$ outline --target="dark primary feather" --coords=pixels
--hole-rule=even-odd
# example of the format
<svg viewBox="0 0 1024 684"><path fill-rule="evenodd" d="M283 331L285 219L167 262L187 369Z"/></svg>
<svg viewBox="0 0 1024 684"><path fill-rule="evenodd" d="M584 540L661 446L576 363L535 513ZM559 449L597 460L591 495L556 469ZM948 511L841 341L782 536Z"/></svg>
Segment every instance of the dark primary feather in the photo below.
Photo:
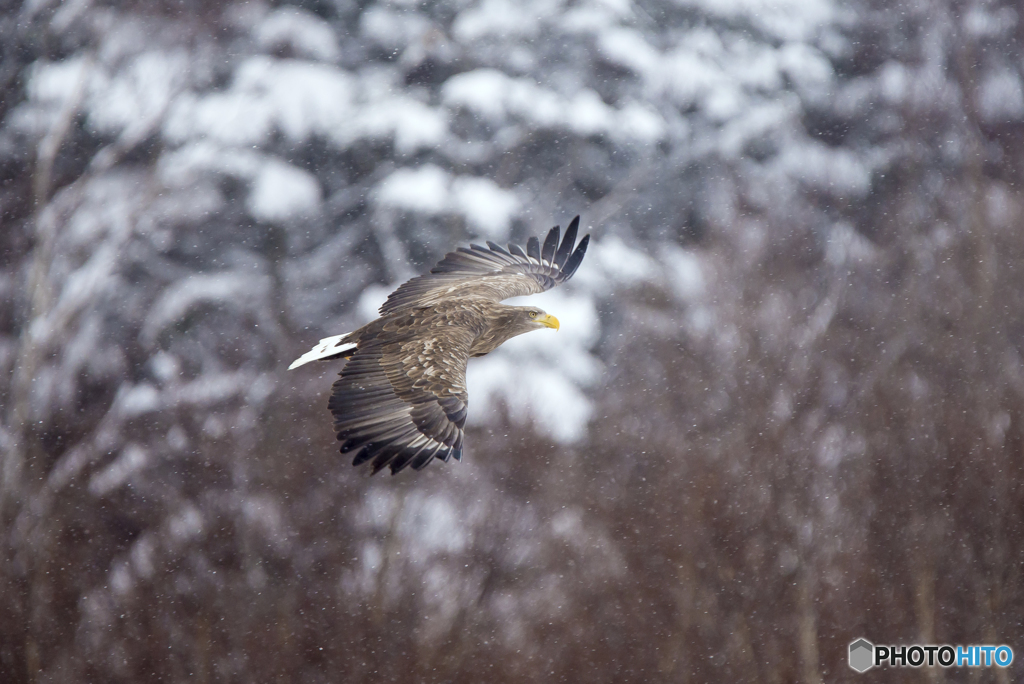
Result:
<svg viewBox="0 0 1024 684"><path fill-rule="evenodd" d="M507 246L509 252L513 255L520 258L525 259L529 259L528 254L519 246L510 242Z"/></svg>
<svg viewBox="0 0 1024 684"><path fill-rule="evenodd" d="M487 245L490 250L506 256L512 256L510 253L499 245L491 241L487 241Z"/></svg>
<svg viewBox="0 0 1024 684"><path fill-rule="evenodd" d="M555 257L555 263L559 268L563 267L573 249L576 239L579 222L579 215L570 222L564 237Z"/></svg>
<svg viewBox="0 0 1024 684"><path fill-rule="evenodd" d="M566 280L570 278L575 272L581 263L585 255L586 249L589 243L590 236L588 233L581 241L578 248L572 254L562 268L562 272Z"/></svg>
<svg viewBox="0 0 1024 684"><path fill-rule="evenodd" d="M474 244L469 249L461 248L449 253L426 274L409 280L390 295L380 310L381 316L408 308L429 306L445 299L472 296L498 301L512 297L540 293L568 280L583 258L589 243L589 235L575 245L579 222L578 215L570 224L563 239L559 241L559 227L555 226L547 235L542 249L538 249L539 241L533 238L528 242L526 251L515 244L506 249L490 241L486 247Z"/></svg>
<svg viewBox="0 0 1024 684"><path fill-rule="evenodd" d="M555 251L559 242L559 226L555 225L549 232L544 242L542 254L542 260L546 262L551 263L555 254Z"/></svg>
<svg viewBox="0 0 1024 684"><path fill-rule="evenodd" d="M527 253L529 257L538 261L541 261L540 244L538 238L531 236L528 240L527 249Z"/></svg>

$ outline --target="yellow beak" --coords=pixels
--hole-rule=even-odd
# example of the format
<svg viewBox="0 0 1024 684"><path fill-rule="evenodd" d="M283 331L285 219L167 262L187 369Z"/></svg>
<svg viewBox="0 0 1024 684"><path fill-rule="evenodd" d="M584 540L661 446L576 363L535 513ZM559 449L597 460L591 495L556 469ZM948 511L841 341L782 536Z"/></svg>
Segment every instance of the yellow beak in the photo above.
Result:
<svg viewBox="0 0 1024 684"><path fill-rule="evenodd" d="M544 326L558 330L560 326L557 318L549 314L545 314L545 315L536 320Z"/></svg>

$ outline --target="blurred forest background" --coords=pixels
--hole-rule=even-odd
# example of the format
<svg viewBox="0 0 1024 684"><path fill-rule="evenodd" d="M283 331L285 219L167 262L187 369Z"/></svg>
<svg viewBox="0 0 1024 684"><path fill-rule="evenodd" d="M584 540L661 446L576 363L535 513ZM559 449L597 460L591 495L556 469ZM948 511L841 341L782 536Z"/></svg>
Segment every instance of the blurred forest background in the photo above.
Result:
<svg viewBox="0 0 1024 684"><path fill-rule="evenodd" d="M0 0L0 682L854 682L846 645L861 636L877 643L1007 643L1024 654L1024 193L1024 17L1017 3L977 0L312 0L292 4L182 0ZM392 287L469 240L521 241L579 213L596 241L573 282L537 301L563 321L560 333L533 333L470 365L471 409L465 461L371 479L338 454L325 401L339 363L284 369L321 337L363 324ZM1024 681L1017 663L1010 670L897 670L869 675L892 681Z"/></svg>

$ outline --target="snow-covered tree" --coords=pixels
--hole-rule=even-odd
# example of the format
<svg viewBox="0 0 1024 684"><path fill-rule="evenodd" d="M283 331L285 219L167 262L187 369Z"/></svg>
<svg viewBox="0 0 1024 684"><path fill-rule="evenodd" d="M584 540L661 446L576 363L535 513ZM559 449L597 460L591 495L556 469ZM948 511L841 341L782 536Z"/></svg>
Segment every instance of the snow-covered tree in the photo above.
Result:
<svg viewBox="0 0 1024 684"><path fill-rule="evenodd" d="M1020 637L1021 469L1020 229L1019 152L1024 114L1018 11L1011 3L836 3L825 0L528 0L56 3L0 3L0 294L0 678L4 681L239 681L834 680L845 676L845 646L857 636L971 644ZM418 476L367 480L336 453L325 403L334 365L287 374L286 363L318 339L365 323L392 287L469 240L522 241L579 212L595 243L573 282L539 303L564 321L559 336L524 337L470 366L471 425L465 463L432 466Z"/></svg>

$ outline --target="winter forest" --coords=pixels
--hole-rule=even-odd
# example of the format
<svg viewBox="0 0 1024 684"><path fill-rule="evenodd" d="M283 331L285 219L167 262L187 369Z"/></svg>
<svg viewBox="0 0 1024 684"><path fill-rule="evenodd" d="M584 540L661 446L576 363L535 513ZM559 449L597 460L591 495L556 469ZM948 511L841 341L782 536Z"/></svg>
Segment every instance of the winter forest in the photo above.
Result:
<svg viewBox="0 0 1024 684"><path fill-rule="evenodd" d="M0 682L34 682L863 682L847 664L848 643L1009 644L1024 658L1024 8L997 0L307 0L297 2L166 0L0 0ZM374 477L339 453L326 404L340 361L285 368L320 339L366 324L392 288L469 242L524 242L579 213L594 242L571 282L530 300L561 319L561 330L529 333L471 364L465 459ZM871 673L876 681L1021 682L1021 664L1006 669L910 668Z"/></svg>

